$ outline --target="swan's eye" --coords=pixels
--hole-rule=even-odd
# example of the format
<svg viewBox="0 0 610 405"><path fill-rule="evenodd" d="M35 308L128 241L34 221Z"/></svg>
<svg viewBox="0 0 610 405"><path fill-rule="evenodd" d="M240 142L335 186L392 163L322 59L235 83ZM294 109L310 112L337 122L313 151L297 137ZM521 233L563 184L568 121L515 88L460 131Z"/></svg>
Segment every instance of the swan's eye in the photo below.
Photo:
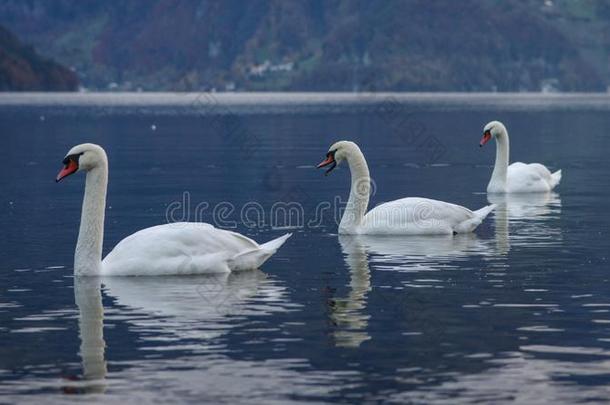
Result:
<svg viewBox="0 0 610 405"><path fill-rule="evenodd" d="M65 165L67 165L72 161L78 164L79 163L79 159L84 153L85 152L80 152L82 153L74 154L66 156L62 163Z"/></svg>

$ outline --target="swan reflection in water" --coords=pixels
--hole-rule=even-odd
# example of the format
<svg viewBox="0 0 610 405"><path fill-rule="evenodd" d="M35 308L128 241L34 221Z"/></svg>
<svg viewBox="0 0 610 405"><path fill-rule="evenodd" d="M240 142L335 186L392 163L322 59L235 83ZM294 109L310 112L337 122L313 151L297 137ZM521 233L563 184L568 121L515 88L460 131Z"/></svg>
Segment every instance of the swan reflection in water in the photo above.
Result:
<svg viewBox="0 0 610 405"><path fill-rule="evenodd" d="M561 241L561 229L552 225L548 220L557 219L561 211L561 201L558 193L544 193L502 194L487 194L488 201L497 205L494 214L496 247L499 253L504 254L508 252L511 246L530 246L534 245L543 246L551 246Z"/></svg>
<svg viewBox="0 0 610 405"><path fill-rule="evenodd" d="M370 315L365 313L366 307L367 295L371 288L368 255L365 248L354 236L339 235L339 240L344 257L350 273L349 291L346 298L334 298L328 302L329 314L332 323L337 327L333 333L336 345L342 347L358 347L363 342L370 339L370 335L366 331Z"/></svg>
<svg viewBox="0 0 610 405"><path fill-rule="evenodd" d="M125 321L130 325L130 329L140 333L140 341L146 343L152 342L157 347L146 347L147 350L164 350L169 341L175 343L172 348L188 349L193 353L204 352L212 346L218 347L217 338L227 333L235 321L250 315L263 316L293 310L297 306L288 302L286 289L270 280L260 270L252 271L206 276L171 277L75 277L74 282L75 299L79 314L80 355L83 369L82 379L71 378L63 382L63 391L67 393L103 393L106 388L107 370L105 356L106 345L103 332L104 312L102 301L102 283L106 294L115 300L116 305L106 310L106 319ZM189 342L181 346L180 341Z"/></svg>
<svg viewBox="0 0 610 405"><path fill-rule="evenodd" d="M262 316L276 312L286 311L295 306L288 302L286 288L276 283L259 270L198 276L177 277L110 277L102 279L106 293L115 299L116 304L135 314L144 312L148 317L144 320L137 315L128 321L137 330L156 334L151 338L141 337L142 340L160 341L158 334L164 335L163 340L199 339L201 343L200 347L189 345L188 349L194 351L205 350L205 342L212 338L223 335L230 326L230 321L247 316ZM126 312L122 309L121 316Z"/></svg>
<svg viewBox="0 0 610 405"><path fill-rule="evenodd" d="M100 277L75 277L74 282L74 288L75 300L78 310L79 337L81 342L79 353L82 362L83 370L82 381L65 382L62 390L66 393L103 393L107 389L105 380L107 372L105 357L105 343L103 335L103 324L104 312L102 303L101 282ZM73 377L69 380L78 380Z"/></svg>
<svg viewBox="0 0 610 405"><path fill-rule="evenodd" d="M426 236L408 236L339 235L339 241L350 276L349 291L345 297L332 299L329 303L329 317L336 327L333 333L336 346L357 347L371 338L367 331L370 315L366 313L368 295L371 290L371 277L370 266L374 265L375 270L410 272L432 271L451 267L454 261L478 254L483 255L490 253L487 245L483 243L473 234Z"/></svg>

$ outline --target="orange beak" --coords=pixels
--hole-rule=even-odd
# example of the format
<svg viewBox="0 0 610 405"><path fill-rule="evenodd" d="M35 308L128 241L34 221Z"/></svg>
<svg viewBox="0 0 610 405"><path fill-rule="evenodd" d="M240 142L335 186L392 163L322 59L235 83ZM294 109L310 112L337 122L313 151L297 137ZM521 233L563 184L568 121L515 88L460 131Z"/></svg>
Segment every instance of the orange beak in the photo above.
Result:
<svg viewBox="0 0 610 405"><path fill-rule="evenodd" d="M70 158L66 164L65 162L65 167L59 172L56 178L56 182L58 182L64 178L74 173L78 170L78 166L77 162L71 159Z"/></svg>
<svg viewBox="0 0 610 405"><path fill-rule="evenodd" d="M321 168L326 166L334 162L335 161L333 156L330 154L329 154L326 159L317 165L317 168Z"/></svg>
<svg viewBox="0 0 610 405"><path fill-rule="evenodd" d="M480 142L480 147L481 147L487 143L491 138L492 137L490 131L486 131L483 136Z"/></svg>
<svg viewBox="0 0 610 405"><path fill-rule="evenodd" d="M317 168L321 168L326 166L331 165L329 169L326 170L325 175L328 175L337 165L337 163L334 157L334 151L328 153L326 159L319 164L318 163Z"/></svg>

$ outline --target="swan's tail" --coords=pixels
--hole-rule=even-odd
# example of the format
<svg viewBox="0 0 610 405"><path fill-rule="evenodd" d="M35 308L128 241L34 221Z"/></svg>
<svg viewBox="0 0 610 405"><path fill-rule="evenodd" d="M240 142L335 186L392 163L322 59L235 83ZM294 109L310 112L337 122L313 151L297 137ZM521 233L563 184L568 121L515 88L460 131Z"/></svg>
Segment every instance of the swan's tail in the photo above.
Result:
<svg viewBox="0 0 610 405"><path fill-rule="evenodd" d="M238 254L229 261L229 267L234 271L257 269L278 250L292 234L289 233L263 244L259 246L259 248Z"/></svg>
<svg viewBox="0 0 610 405"><path fill-rule="evenodd" d="M491 204L489 205L484 207L478 210L474 211L474 214L479 217L480 217L481 221L485 219L488 215L490 213L498 206L495 204Z"/></svg>
<svg viewBox="0 0 610 405"><path fill-rule="evenodd" d="M489 214L492 211L496 208L496 204L491 204L473 212L473 217L466 220L457 225L454 229L455 232L460 233L465 233L474 231L482 222Z"/></svg>
<svg viewBox="0 0 610 405"><path fill-rule="evenodd" d="M259 247L263 250L270 252L270 254L274 254L285 242L286 240L292 236L292 233L287 233L287 234L263 244Z"/></svg>
<svg viewBox="0 0 610 405"><path fill-rule="evenodd" d="M555 188L560 182L562 177L562 171L560 170L557 171L551 174L551 189Z"/></svg>

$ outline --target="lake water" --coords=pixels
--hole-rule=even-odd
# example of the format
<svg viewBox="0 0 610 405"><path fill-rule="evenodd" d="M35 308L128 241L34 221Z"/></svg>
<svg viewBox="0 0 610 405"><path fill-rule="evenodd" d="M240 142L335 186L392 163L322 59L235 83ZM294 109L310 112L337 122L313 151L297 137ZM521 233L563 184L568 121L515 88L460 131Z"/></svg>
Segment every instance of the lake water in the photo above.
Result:
<svg viewBox="0 0 610 405"><path fill-rule="evenodd" d="M229 95L156 95L1 95L0 100L0 161L0 402L60 402L84 399L103 403L190 401L224 403L351 402L527 403L606 402L610 394L610 291L608 199L610 195L610 96L429 95ZM56 185L54 179L69 148L81 142L99 142L109 154L110 176L104 252L135 230L173 220L198 220L237 230L261 242L290 231L295 234L261 270L226 276L98 279L73 277L73 258L85 177L77 174ZM453 237L354 238L338 236L334 208L347 200L350 173L344 165L327 177L314 168L334 141L346 138L358 142L367 158L375 185L372 205L406 196L431 197L477 209L489 203L485 191L495 157L495 145L478 148L483 125L494 118L505 122L511 135L511 161L540 162L564 172L557 194L493 200L499 207L473 234ZM302 204L283 219L273 207L278 202Z"/></svg>

